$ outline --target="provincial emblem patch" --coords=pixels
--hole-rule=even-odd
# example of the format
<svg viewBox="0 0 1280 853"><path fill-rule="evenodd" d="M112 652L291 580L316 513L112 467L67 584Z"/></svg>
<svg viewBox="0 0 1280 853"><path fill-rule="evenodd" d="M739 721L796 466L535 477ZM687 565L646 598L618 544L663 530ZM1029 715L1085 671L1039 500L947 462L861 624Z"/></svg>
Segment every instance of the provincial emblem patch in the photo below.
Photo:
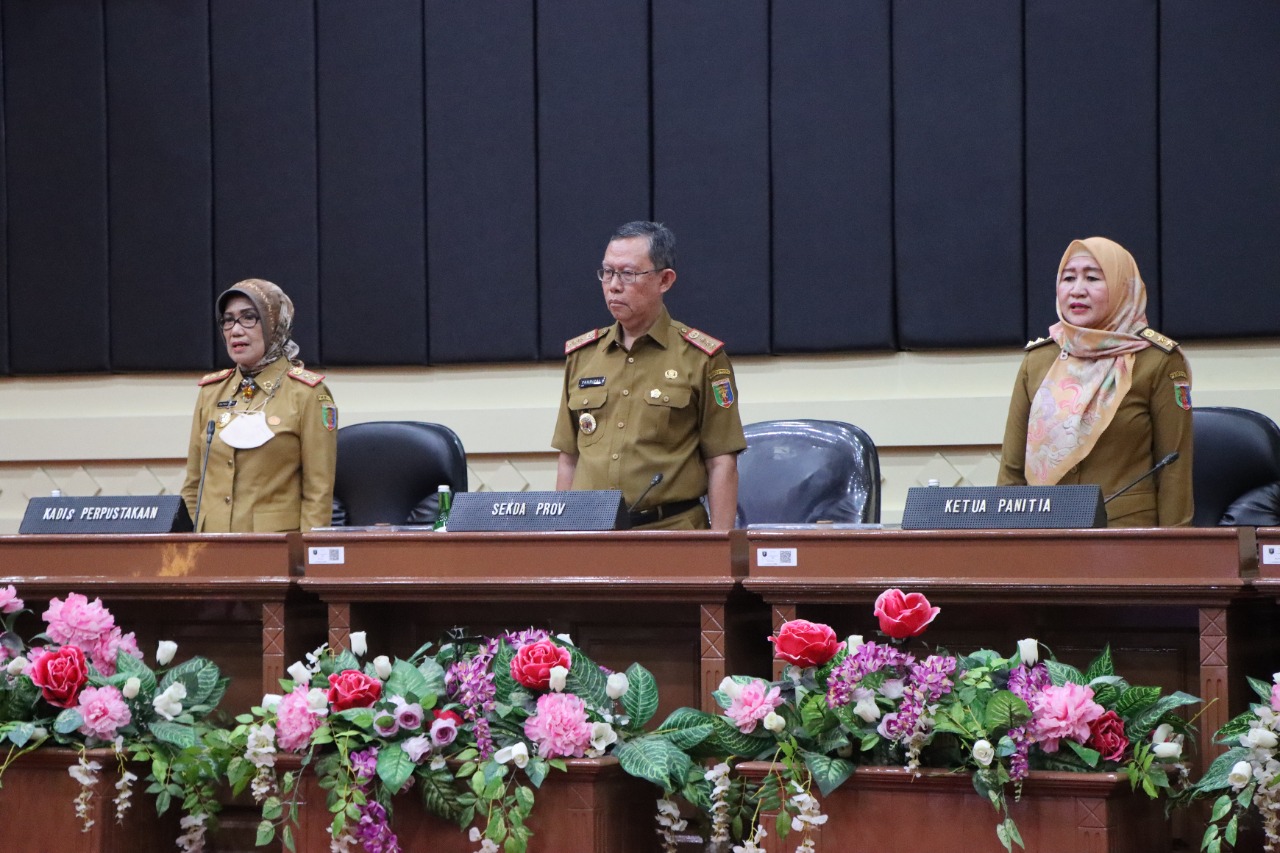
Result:
<svg viewBox="0 0 1280 853"><path fill-rule="evenodd" d="M731 382L728 378L712 381L712 390L715 401L717 405L723 408L728 408L732 406L734 402L734 394Z"/></svg>
<svg viewBox="0 0 1280 853"><path fill-rule="evenodd" d="M322 423L328 431L333 431L337 429L338 423L338 408L331 402L327 403L322 403L321 410Z"/></svg>
<svg viewBox="0 0 1280 853"><path fill-rule="evenodd" d="M1189 411L1192 407L1190 382L1183 380L1174 381L1174 388L1175 400L1178 406L1183 409Z"/></svg>

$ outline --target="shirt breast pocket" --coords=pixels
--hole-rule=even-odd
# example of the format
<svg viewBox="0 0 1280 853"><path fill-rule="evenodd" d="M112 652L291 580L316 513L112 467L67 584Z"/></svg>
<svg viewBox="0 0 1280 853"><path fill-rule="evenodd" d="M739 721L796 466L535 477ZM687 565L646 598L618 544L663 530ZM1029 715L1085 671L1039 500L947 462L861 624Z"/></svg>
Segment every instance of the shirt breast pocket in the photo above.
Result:
<svg viewBox="0 0 1280 853"><path fill-rule="evenodd" d="M608 399L607 389L601 387L574 390L569 400L569 407L577 421L578 435L577 441L579 448L589 447L599 441L604 431L603 427L604 409Z"/></svg>
<svg viewBox="0 0 1280 853"><path fill-rule="evenodd" d="M679 429L680 424L691 417L692 390L688 386L662 389L656 397L651 392L645 395L647 417L646 422L645 437L651 440L661 442L667 441L672 429Z"/></svg>

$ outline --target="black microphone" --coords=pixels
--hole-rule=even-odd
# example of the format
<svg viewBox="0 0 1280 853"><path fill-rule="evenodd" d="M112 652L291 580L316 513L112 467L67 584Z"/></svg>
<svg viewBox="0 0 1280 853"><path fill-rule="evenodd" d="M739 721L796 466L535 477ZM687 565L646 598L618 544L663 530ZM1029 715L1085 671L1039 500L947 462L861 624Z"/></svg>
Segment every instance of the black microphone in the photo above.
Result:
<svg viewBox="0 0 1280 853"><path fill-rule="evenodd" d="M1180 454L1176 451L1170 453L1162 459L1148 471L1124 487L1107 498L1103 501L1104 505L1126 492L1144 480L1152 476L1168 465L1179 459Z"/></svg>
<svg viewBox="0 0 1280 853"><path fill-rule="evenodd" d="M215 423L212 419L207 422L206 435L206 446L204 452L204 456L198 490L195 517L193 521L193 531L199 532L198 522L200 515L203 489L204 485L212 439L215 429Z"/></svg>
<svg viewBox="0 0 1280 853"><path fill-rule="evenodd" d="M629 513L635 512L635 507L639 505L652 489L662 482L665 477L660 471L651 480L648 485L637 499L628 509Z"/></svg>

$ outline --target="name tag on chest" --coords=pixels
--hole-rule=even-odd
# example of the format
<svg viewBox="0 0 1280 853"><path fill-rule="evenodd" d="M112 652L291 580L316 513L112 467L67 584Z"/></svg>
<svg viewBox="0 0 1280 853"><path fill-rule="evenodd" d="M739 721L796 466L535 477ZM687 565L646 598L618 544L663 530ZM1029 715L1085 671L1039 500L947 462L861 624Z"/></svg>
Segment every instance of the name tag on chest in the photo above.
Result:
<svg viewBox="0 0 1280 853"><path fill-rule="evenodd" d="M580 378L578 385L580 389L584 388L604 386L606 381L606 377L600 376L602 377L596 377Z"/></svg>

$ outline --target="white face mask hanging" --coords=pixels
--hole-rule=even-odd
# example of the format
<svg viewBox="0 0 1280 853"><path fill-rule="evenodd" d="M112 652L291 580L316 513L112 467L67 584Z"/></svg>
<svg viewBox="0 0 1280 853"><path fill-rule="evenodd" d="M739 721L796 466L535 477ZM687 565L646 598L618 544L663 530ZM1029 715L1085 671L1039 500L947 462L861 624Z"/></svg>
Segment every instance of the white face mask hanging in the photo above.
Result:
<svg viewBox="0 0 1280 853"><path fill-rule="evenodd" d="M263 411L234 413L231 420L219 433L220 439L229 446L239 449L251 449L261 446L273 438L274 434L268 426Z"/></svg>

